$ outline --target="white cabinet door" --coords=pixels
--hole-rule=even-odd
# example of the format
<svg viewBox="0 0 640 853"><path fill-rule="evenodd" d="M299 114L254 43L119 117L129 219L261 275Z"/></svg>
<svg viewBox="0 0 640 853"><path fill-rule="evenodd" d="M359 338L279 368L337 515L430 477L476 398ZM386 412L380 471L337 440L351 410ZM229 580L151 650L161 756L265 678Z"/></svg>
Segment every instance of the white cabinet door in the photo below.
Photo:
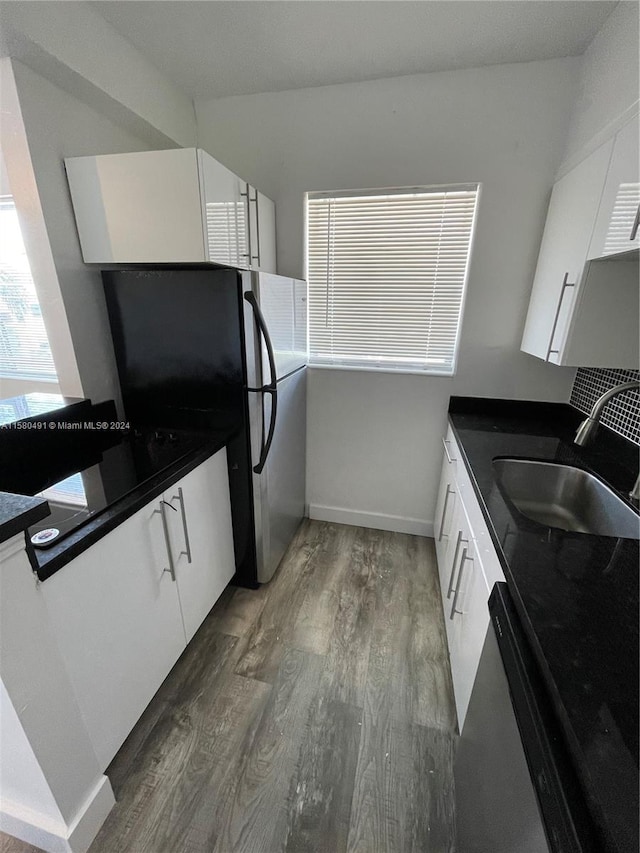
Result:
<svg viewBox="0 0 640 853"><path fill-rule="evenodd" d="M637 258L632 260L623 255L590 262L585 270L576 299L576 303L566 337L560 346L562 364L586 367L600 367L613 364L618 368L637 369L640 355L640 330L639 326L640 306L639 270Z"/></svg>
<svg viewBox="0 0 640 853"><path fill-rule="evenodd" d="M458 642L457 637L459 620L454 619L453 603L456 585L463 555L468 552L471 534L467 524L462 502L459 498L452 516L449 538L442 561L438 564L441 569L440 579L441 583L441 596L449 651L452 676L456 667L456 651Z"/></svg>
<svg viewBox="0 0 640 853"><path fill-rule="evenodd" d="M627 251L636 248L640 245L640 229L639 132L638 117L634 118L620 130L615 138L612 156L588 254L589 259Z"/></svg>
<svg viewBox="0 0 640 853"><path fill-rule="evenodd" d="M142 263L201 262L206 261L196 149L176 149L170 150L69 158L65 160L67 174L84 261L88 263Z"/></svg>
<svg viewBox="0 0 640 853"><path fill-rule="evenodd" d="M249 248L251 268L257 270L265 272L276 273L276 243L275 220L275 203L250 185L246 183L246 190L249 201Z"/></svg>
<svg viewBox="0 0 640 853"><path fill-rule="evenodd" d="M199 148L198 153L199 171L201 183L204 227L207 261L232 266L249 266L247 244L247 209L246 198L243 194L245 185L236 175Z"/></svg>
<svg viewBox="0 0 640 853"><path fill-rule="evenodd" d="M186 645L176 583L171 579L158 499L138 512L42 584L42 592L90 736L102 769L106 768Z"/></svg>
<svg viewBox="0 0 640 853"><path fill-rule="evenodd" d="M505 580L503 572L457 443L449 426L446 438L442 473L436 510L435 539L443 609L459 727L462 728L489 619L487 600L494 582ZM445 498L448 493L448 502L445 508Z"/></svg>
<svg viewBox="0 0 640 853"><path fill-rule="evenodd" d="M556 183L552 193L537 265L521 347L522 350L545 360L558 361L559 341L564 340L576 294L576 287L582 272L591 240L613 146L613 140L609 140Z"/></svg>
<svg viewBox="0 0 640 853"><path fill-rule="evenodd" d="M451 667L459 730L462 731L471 694L489 621L488 600L490 592L474 540L471 537L461 549L451 601L451 610L444 616L454 625L452 644L450 648Z"/></svg>
<svg viewBox="0 0 640 853"><path fill-rule="evenodd" d="M435 511L434 534L436 553L442 587L447 570L445 556L450 539L452 524L456 507L457 489L453 473L452 466L444 452L443 455L443 464Z"/></svg>
<svg viewBox="0 0 640 853"><path fill-rule="evenodd" d="M266 272L276 273L277 269L276 260L276 234L275 205L273 201L261 193L257 191L257 201L259 233L258 237L259 255L259 269Z"/></svg>
<svg viewBox="0 0 640 853"><path fill-rule="evenodd" d="M195 469L164 494L164 500L172 505L176 511L166 510L173 561L186 637L190 640L234 574L235 566L226 453L224 448Z"/></svg>

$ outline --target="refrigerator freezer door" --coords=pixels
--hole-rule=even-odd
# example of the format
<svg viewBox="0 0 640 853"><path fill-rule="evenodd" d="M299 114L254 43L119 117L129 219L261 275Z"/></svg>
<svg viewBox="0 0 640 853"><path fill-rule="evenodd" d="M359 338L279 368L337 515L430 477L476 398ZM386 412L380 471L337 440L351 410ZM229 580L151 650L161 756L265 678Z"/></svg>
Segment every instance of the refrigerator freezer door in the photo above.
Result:
<svg viewBox="0 0 640 853"><path fill-rule="evenodd" d="M266 323L275 354L277 376L272 378L279 380L306 364L308 359L307 332L307 287L306 282L267 273L255 273L253 280L253 289ZM262 362L264 366L262 380L263 385L270 382L266 350L263 343Z"/></svg>

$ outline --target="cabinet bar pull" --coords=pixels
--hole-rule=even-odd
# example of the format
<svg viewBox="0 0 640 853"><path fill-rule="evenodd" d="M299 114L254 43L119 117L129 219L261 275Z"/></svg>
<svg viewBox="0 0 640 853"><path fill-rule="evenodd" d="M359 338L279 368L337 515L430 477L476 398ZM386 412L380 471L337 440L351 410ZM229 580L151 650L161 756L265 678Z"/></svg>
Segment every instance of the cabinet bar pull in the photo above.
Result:
<svg viewBox="0 0 640 853"><path fill-rule="evenodd" d="M256 207L256 229L257 255L251 255L251 259L257 259L259 267L261 265L260 254L260 242L259 219L258 192L254 187L255 193L255 198L249 200L255 203Z"/></svg>
<svg viewBox="0 0 640 853"><path fill-rule="evenodd" d="M249 266L251 266L252 254L251 237L250 216L251 218L250 207L250 196L248 183L246 183L246 192L241 192L240 196L246 199L246 247L249 251L241 256L249 259Z"/></svg>
<svg viewBox="0 0 640 853"><path fill-rule="evenodd" d="M176 577L172 554L171 551L168 527L166 512L165 503L162 499L159 505L159 509L154 510L154 514L160 514L162 521L163 531L168 558L169 568L165 568L162 573L167 572L171 575L172 581L176 582Z"/></svg>
<svg viewBox="0 0 640 853"><path fill-rule="evenodd" d="M186 550L180 552L180 555L186 556L189 564L193 563L192 562L191 550L187 524L186 513L183 491L181 487L178 487L178 494L173 496L172 500L178 500L180 503L181 516L183 528L185 545Z"/></svg>
<svg viewBox="0 0 640 853"><path fill-rule="evenodd" d="M450 464L457 461L457 460L451 457L448 448L449 440L442 438L442 441L445 453L447 459Z"/></svg>
<svg viewBox="0 0 640 853"><path fill-rule="evenodd" d="M449 499L450 495L454 493L454 491L448 483L447 486L446 493L441 519L440 526L440 530L438 538L438 541L441 541L443 534L443 528Z"/></svg>
<svg viewBox="0 0 640 853"><path fill-rule="evenodd" d="M473 558L467 556L467 548L464 548L460 565L456 587L450 615L450 619L453 620L455 613L462 615L464 611L457 610L457 604L460 592L463 573L465 562L468 560L472 562Z"/></svg>
<svg viewBox="0 0 640 853"><path fill-rule="evenodd" d="M458 554L460 546L463 541L467 545L469 540L463 539L462 530L459 530L452 565L448 586L447 595L447 599L449 599L453 590L453 584L455 573Z"/></svg>
<svg viewBox="0 0 640 853"><path fill-rule="evenodd" d="M630 237L630 241L635 241L640 225L640 203L637 209L635 218L633 226L631 232Z"/></svg>
<svg viewBox="0 0 640 853"><path fill-rule="evenodd" d="M576 283L568 283L568 271L564 276L564 277L556 310L548 347L546 359L548 361L551 354L554 353L559 354L557 350L552 349L563 300L566 289L570 287L574 287Z"/></svg>

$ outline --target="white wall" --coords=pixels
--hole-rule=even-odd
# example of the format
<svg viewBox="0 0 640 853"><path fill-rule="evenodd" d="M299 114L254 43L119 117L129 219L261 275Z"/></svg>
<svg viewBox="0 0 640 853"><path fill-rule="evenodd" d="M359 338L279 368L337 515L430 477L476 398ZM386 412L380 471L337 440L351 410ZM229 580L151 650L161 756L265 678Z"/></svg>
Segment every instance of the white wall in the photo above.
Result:
<svg viewBox="0 0 640 853"><path fill-rule="evenodd" d="M37 391L48 393L61 392L68 396L82 396L82 386L68 322L48 239L16 87L13 67L9 59L1 59L0 64L0 100L2 104L2 120L0 124L0 190L4 193L13 196L18 214L21 232L26 251L58 377L57 383L36 382L31 379L16 379L0 378L0 397L4 398ZM5 169L5 160L10 169Z"/></svg>
<svg viewBox="0 0 640 853"><path fill-rule="evenodd" d="M463 327L458 373L454 378L403 376L317 369L310 371L308 415L308 501L313 505L400 517L410 521L390 520L398 529L427 530L433 514L441 456L439 441L444 429L449 395L458 394L567 401L574 371L547 365L520 352L519 347L551 185L562 153L581 60L560 60L490 67L216 100L196 105L201 146L277 201L278 271L295 276L303 275L303 198L305 191L479 181L483 184Z"/></svg>
<svg viewBox="0 0 640 853"><path fill-rule="evenodd" d="M195 118L191 100L171 81L137 51L133 45L99 14L90 2L11 2L0 5L0 50L6 55L18 59L49 80L158 148L171 147L175 144L187 147L195 144Z"/></svg>
<svg viewBox="0 0 640 853"><path fill-rule="evenodd" d="M21 112L24 123L37 192L77 362L83 394L95 402L119 396L117 375L99 267L85 265L82 259L63 162L64 157L146 150L149 145L15 60L13 65ZM17 206L20 200L16 194Z"/></svg>
<svg viewBox="0 0 640 853"><path fill-rule="evenodd" d="M574 103L563 158L563 166L570 167L576 158L581 159L615 131L637 103L639 95L639 18L640 8L637 2L624 1L617 5L582 57L582 66L577 97Z"/></svg>

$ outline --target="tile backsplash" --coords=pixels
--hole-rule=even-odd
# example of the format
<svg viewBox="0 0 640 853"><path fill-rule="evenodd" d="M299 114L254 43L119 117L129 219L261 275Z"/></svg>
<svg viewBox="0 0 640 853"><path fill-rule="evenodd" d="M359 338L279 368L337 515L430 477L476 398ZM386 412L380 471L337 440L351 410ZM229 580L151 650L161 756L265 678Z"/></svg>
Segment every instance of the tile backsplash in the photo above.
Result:
<svg viewBox="0 0 640 853"><path fill-rule="evenodd" d="M570 400L571 405L587 415L601 394L618 384L640 378L640 371L634 370L599 368L580 368L577 373ZM640 446L640 393L634 389L614 397L605 408L600 422Z"/></svg>

